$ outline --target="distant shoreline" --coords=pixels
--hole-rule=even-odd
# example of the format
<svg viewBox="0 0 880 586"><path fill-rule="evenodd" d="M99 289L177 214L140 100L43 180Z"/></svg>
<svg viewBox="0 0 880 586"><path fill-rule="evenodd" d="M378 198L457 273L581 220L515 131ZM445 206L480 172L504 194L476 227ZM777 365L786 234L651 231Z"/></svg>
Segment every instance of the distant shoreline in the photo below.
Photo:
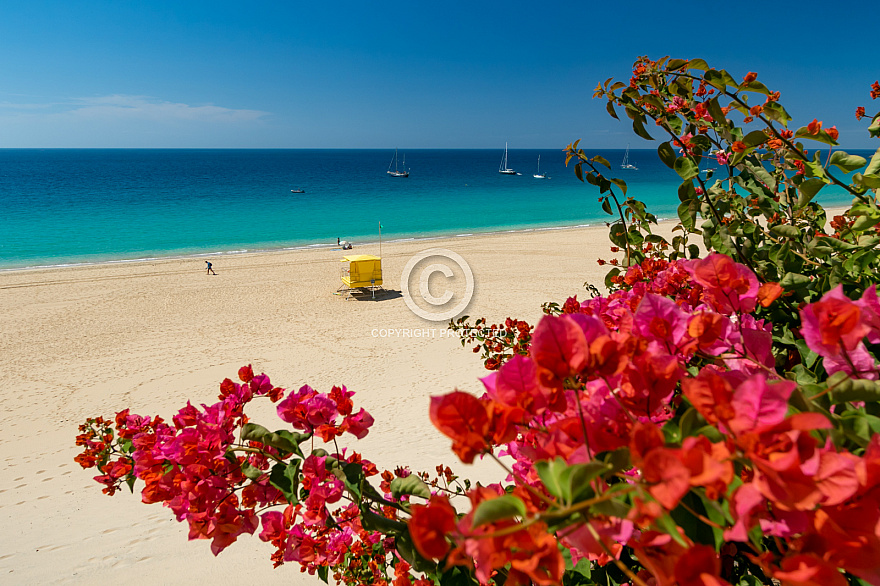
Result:
<svg viewBox="0 0 880 586"><path fill-rule="evenodd" d="M107 266L123 266L141 263L148 264L160 262L214 258L225 258L255 255L266 255L293 252L341 250L337 244L312 243L301 245L272 248L255 248L219 251L209 251L130 258L117 258L102 260L21 266L0 266L0 274L20 272ZM602 221L590 223L556 226L542 226L482 231L450 235L402 236L396 235L390 238L382 238L382 244L387 245L408 242L456 241L460 239L467 239L551 231L602 230L606 229ZM354 242L355 251L360 251L365 247L379 247L379 239L362 242ZM847 207L836 206L825 208L829 219L846 211ZM677 221L677 218L666 218L660 217L657 223L664 224Z"/></svg>

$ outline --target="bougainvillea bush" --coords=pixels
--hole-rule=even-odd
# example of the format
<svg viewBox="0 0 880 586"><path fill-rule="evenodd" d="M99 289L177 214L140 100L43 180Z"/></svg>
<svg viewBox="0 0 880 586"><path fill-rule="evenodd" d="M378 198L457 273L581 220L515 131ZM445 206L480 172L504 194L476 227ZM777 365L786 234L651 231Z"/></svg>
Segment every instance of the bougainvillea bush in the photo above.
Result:
<svg viewBox="0 0 880 586"><path fill-rule="evenodd" d="M794 131L778 97L750 73L741 81L700 61L638 59L628 83L607 81L596 90L614 117L622 106L638 135L650 140L648 119L663 133L658 156L681 176L679 226L671 242L651 232L655 218L626 191L626 183L602 173L608 162L572 145L566 150L578 176L599 188L603 207L617 218L610 226L613 253L606 294L545 305L546 316L534 326L512 318L499 325L456 323L489 369L482 397L456 391L430 398L430 418L462 463L489 456L505 470L505 482L475 487L442 465L433 474L379 470L359 453L336 446L339 435L365 436L373 422L344 386L322 393L305 386L288 392L246 367L220 385L219 403L198 408L188 404L168 421L121 412L113 418L91 418L81 427L79 463L98 468L104 493L137 486L145 503L162 503L189 526L189 539L208 539L215 555L247 532L272 545L274 563L296 562L305 571L349 584L463 584L812 585L880 584L880 301L877 294L880 153L870 161L835 149L837 130L818 121ZM853 194L852 208L829 222L814 195L831 183ZM283 423L275 432L249 420L245 409L254 400L272 400ZM830 146L827 152L808 153L802 139ZM708 156L718 168L701 174L700 161ZM880 135L880 118L873 116L868 132ZM870 98L880 97L880 84L873 84Z"/></svg>

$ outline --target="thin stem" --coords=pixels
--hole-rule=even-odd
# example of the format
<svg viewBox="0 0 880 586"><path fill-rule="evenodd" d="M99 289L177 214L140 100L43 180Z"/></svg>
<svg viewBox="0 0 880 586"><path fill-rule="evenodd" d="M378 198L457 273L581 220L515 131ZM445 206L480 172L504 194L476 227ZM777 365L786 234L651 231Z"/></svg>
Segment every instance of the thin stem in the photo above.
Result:
<svg viewBox="0 0 880 586"><path fill-rule="evenodd" d="M241 452L252 453L262 455L274 460L279 463L285 463L285 461L275 455L257 448L242 446L238 447L230 447L228 451L237 452Z"/></svg>

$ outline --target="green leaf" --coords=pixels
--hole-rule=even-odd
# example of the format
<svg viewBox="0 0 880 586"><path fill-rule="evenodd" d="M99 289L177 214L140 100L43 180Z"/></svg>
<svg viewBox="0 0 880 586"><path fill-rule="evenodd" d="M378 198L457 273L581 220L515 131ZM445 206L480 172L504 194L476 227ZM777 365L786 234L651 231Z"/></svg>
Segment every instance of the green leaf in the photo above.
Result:
<svg viewBox="0 0 880 586"><path fill-rule="evenodd" d="M603 460L609 467L609 472L613 473L628 469L632 467L629 449L624 447L606 453Z"/></svg>
<svg viewBox="0 0 880 586"><path fill-rule="evenodd" d="M606 104L606 110L609 114L611 116L614 118L619 120L619 118L615 110L613 102L610 99Z"/></svg>
<svg viewBox="0 0 880 586"><path fill-rule="evenodd" d="M612 466L603 462L597 462L594 461L586 463L569 465L559 479L560 484L564 489L568 496L567 502L574 503L578 502L588 495L593 493L590 484L593 479L612 469Z"/></svg>
<svg viewBox="0 0 880 586"><path fill-rule="evenodd" d="M859 216L853 224L852 229L855 231L863 231L868 229L876 225L880 220L880 216L868 215L864 216Z"/></svg>
<svg viewBox="0 0 880 586"><path fill-rule="evenodd" d="M738 87L738 85L728 72L721 70L709 69L703 76L704 80L710 85L725 92L727 86Z"/></svg>
<svg viewBox="0 0 880 586"><path fill-rule="evenodd" d="M756 164L747 159L744 163L746 167L763 185L773 193L775 193L777 188L777 182L762 164Z"/></svg>
<svg viewBox="0 0 880 586"><path fill-rule="evenodd" d="M872 138L875 137L880 136L880 115L879 115L872 119L872 124L868 127L869 133Z"/></svg>
<svg viewBox="0 0 880 586"><path fill-rule="evenodd" d="M603 157L599 155L595 155L591 160L591 162L598 163L603 165L610 169L610 163Z"/></svg>
<svg viewBox="0 0 880 586"><path fill-rule="evenodd" d="M756 130L751 132L743 138L742 142L749 147L756 147L762 144L767 141L768 137L763 131Z"/></svg>
<svg viewBox="0 0 880 586"><path fill-rule="evenodd" d="M840 383L831 393L831 399L832 403L837 404L845 402L853 402L857 401L874 402L880 401L880 382L862 379L849 379Z"/></svg>
<svg viewBox="0 0 880 586"><path fill-rule="evenodd" d="M862 174L857 173L853 175L853 180L856 184L867 188L874 189L880 188L880 175L874 174L869 175L869 174L862 175Z"/></svg>
<svg viewBox="0 0 880 586"><path fill-rule="evenodd" d="M804 287L810 283L810 278L807 276L802 274L791 272L787 272L779 282L784 289L796 289L802 287Z"/></svg>
<svg viewBox="0 0 880 586"><path fill-rule="evenodd" d="M626 182L621 179L613 178L609 180L621 189L623 195L625 196L627 191L627 186Z"/></svg>
<svg viewBox="0 0 880 586"><path fill-rule="evenodd" d="M821 239L823 243L834 249L835 251L842 252L847 252L855 250L860 248L856 245L848 243L836 238L830 237L826 237Z"/></svg>
<svg viewBox="0 0 880 586"><path fill-rule="evenodd" d="M325 583L329 584L329 566L319 566L317 572L319 578Z"/></svg>
<svg viewBox="0 0 880 586"><path fill-rule="evenodd" d="M431 494L430 489L424 481L415 474L411 474L404 478L398 477L392 480L390 485L391 493L394 498L399 498L403 495L412 495L430 499Z"/></svg>
<svg viewBox="0 0 880 586"><path fill-rule="evenodd" d="M645 128L643 122L638 118L633 119L633 129L636 134L641 137L647 140L654 140L652 136L648 134Z"/></svg>
<svg viewBox="0 0 880 586"><path fill-rule="evenodd" d="M280 430L276 432L271 432L266 428L254 423L247 423L242 427L241 436L243 440L256 441L283 451L289 453L294 453L302 457L304 457L298 445L311 438L311 434L292 433L285 430Z"/></svg>
<svg viewBox="0 0 880 586"><path fill-rule="evenodd" d="M688 65L688 61L684 59L680 59L671 59L667 64L667 69L670 71L676 71L681 69Z"/></svg>
<svg viewBox="0 0 880 586"><path fill-rule="evenodd" d="M673 168L680 176L683 180L688 180L693 178L699 174L698 166L688 157L678 157L674 162Z"/></svg>
<svg viewBox="0 0 880 586"><path fill-rule="evenodd" d="M707 108L709 113L715 122L723 125L727 125L727 120L719 104L719 97L721 96L716 96L707 102Z"/></svg>
<svg viewBox="0 0 880 586"><path fill-rule="evenodd" d="M564 493L559 481L559 477L563 469L567 466L565 462L561 457L558 457L551 461L542 460L535 463L535 468L542 482L549 493L561 500L565 501Z"/></svg>
<svg viewBox="0 0 880 586"><path fill-rule="evenodd" d="M252 465L245 460L241 465L241 470L244 476L252 480L256 480L260 478L264 473L262 470Z"/></svg>
<svg viewBox="0 0 880 586"><path fill-rule="evenodd" d="M676 159L674 151L671 145L667 142L662 142L658 147L658 155L662 162L670 168L674 168L675 160Z"/></svg>
<svg viewBox="0 0 880 586"><path fill-rule="evenodd" d="M868 166L863 173L866 175L875 175L880 174L880 149L879 147L872 157L870 162Z"/></svg>
<svg viewBox="0 0 880 586"><path fill-rule="evenodd" d="M797 187L797 188L801 195L799 201L799 205L804 206L826 185L826 182L821 179L815 178L804 180Z"/></svg>
<svg viewBox="0 0 880 586"><path fill-rule="evenodd" d="M746 84L744 83L738 86L740 90L753 92L760 93L765 95L769 95L770 93L769 89L762 83L758 81L753 81Z"/></svg>
<svg viewBox="0 0 880 586"><path fill-rule="evenodd" d="M360 516L362 527L368 531L377 531L387 535L398 535L407 530L407 525L403 522L387 518L374 512L366 507L361 507L360 512Z"/></svg>
<svg viewBox="0 0 880 586"><path fill-rule="evenodd" d="M710 68L705 60L698 58L694 59L688 61L687 66L688 64L688 69L705 71Z"/></svg>
<svg viewBox="0 0 880 586"><path fill-rule="evenodd" d="M801 236L801 231L797 228L789 224L783 224L779 225L771 226L770 231L775 234L784 237L799 240Z"/></svg>
<svg viewBox="0 0 880 586"><path fill-rule="evenodd" d="M848 154L842 151L836 151L832 153L830 160L830 164L836 166L846 173L859 169L867 163L866 159L860 156Z"/></svg>
<svg viewBox="0 0 880 586"><path fill-rule="evenodd" d="M298 493L299 483L299 471L301 460L294 460L288 463L276 463L272 468L269 479L270 484L276 487L285 497L289 503L294 505L299 503Z"/></svg>
<svg viewBox="0 0 880 586"><path fill-rule="evenodd" d="M492 499L486 500L478 504L474 512L473 521L473 529L486 524L509 519L516 517L525 517L527 512L525 504L520 498L510 494L506 494Z"/></svg>
<svg viewBox="0 0 880 586"><path fill-rule="evenodd" d="M771 102L763 105L763 114L769 119L780 123L787 127L787 123L791 120L790 116L781 105L775 102Z"/></svg>

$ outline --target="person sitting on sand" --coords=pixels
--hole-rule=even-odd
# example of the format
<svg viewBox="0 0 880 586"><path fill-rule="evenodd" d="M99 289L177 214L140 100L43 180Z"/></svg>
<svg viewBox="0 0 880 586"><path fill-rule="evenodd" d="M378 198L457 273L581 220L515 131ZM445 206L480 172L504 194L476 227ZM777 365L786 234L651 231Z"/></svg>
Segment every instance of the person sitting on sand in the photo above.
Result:
<svg viewBox="0 0 880 586"><path fill-rule="evenodd" d="M337 240L337 244L344 250L351 250L352 248L352 244L346 241L341 241L338 237Z"/></svg>
<svg viewBox="0 0 880 586"><path fill-rule="evenodd" d="M206 261L207 266L207 270L206 274L212 274L216 275L212 267L212 263L208 261Z"/></svg>

